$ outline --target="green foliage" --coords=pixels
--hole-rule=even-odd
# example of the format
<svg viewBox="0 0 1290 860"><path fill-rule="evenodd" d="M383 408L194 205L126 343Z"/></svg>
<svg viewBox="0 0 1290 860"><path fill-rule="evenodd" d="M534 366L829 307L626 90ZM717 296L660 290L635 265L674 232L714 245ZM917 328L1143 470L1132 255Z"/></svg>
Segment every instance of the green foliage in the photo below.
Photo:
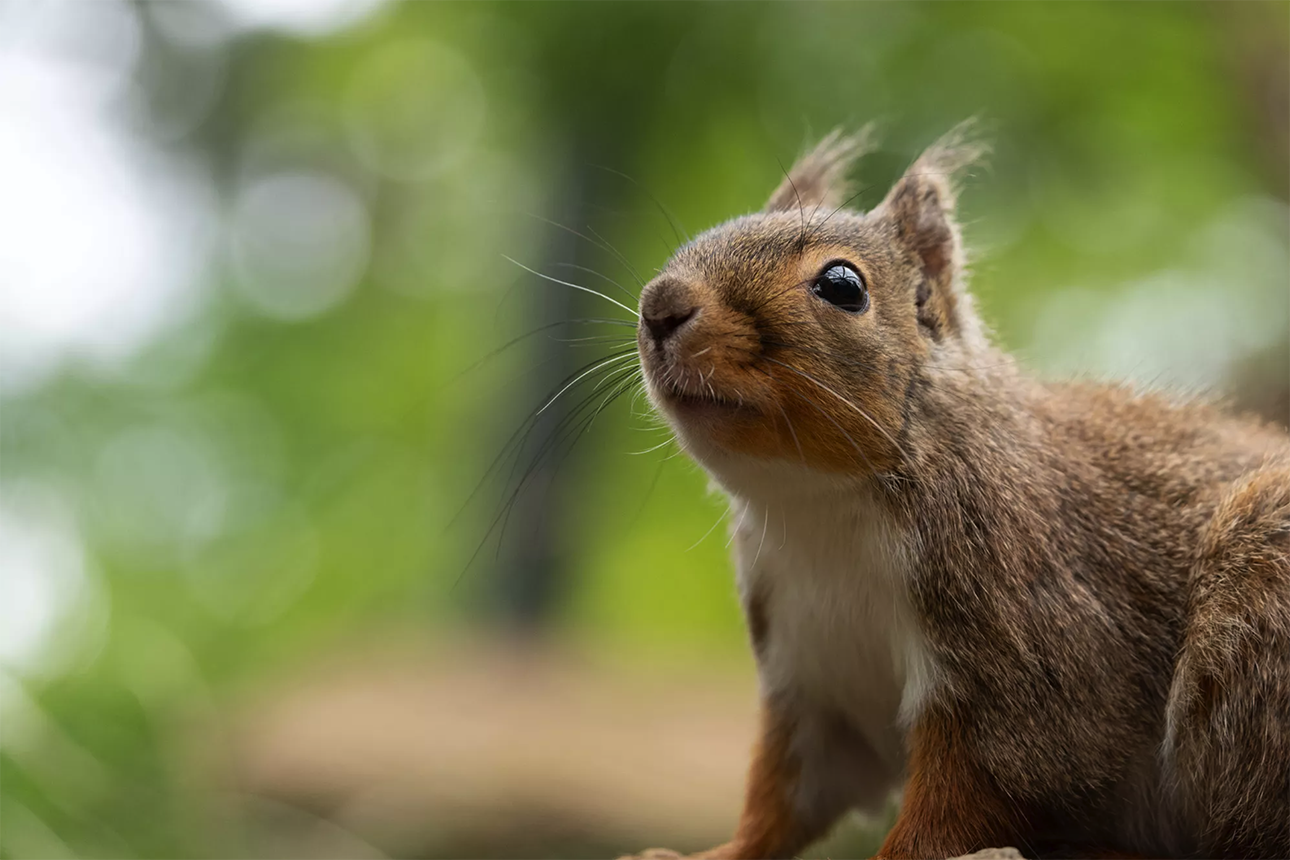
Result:
<svg viewBox="0 0 1290 860"><path fill-rule="evenodd" d="M759 206L795 154L830 127L879 120L885 146L861 166L869 207L920 147L969 114L984 117L997 145L988 171L971 179L963 198L981 305L1002 340L1040 369L1065 367L1042 322L1052 296L1075 286L1108 307L1158 271L1214 271L1196 250L1214 219L1256 198L1274 237L1285 216L1280 167L1256 143L1269 135L1249 81L1250 57L1269 50L1285 64L1286 5L1122 4L410 4L387 7L352 29L316 39L255 34L226 45L224 90L196 131L178 143L228 200L255 177L302 170L351 187L369 219L370 254L353 289L324 312L290 320L266 314L228 253L213 257L194 310L122 367L72 363L37 387L5 396L0 426L6 498L25 510L52 497L84 552L83 572L36 659L7 669L0 779L0 856L223 856L254 850L181 746L242 689L292 671L343 637L375 638L406 627L447 631L496 625L498 577L525 559L539 523L563 583L544 625L580 647L728 663L747 660L726 552L721 503L672 445L636 455L667 440L642 398L623 397L594 422L543 496L544 518L515 517L511 538L495 552L488 530L514 480L476 483L552 381L607 348L532 336L467 370L513 337L563 316L626 317L611 304L538 281L500 256L623 297L600 278L556 264L586 265L636 290L626 265L542 219L605 237L646 278L678 241L654 197L692 231ZM1223 302L1286 317L1285 274L1256 264L1224 289ZM560 336L625 335L631 330L588 325ZM1072 320L1095 343L1097 315ZM1284 261L1284 228L1270 258Z"/></svg>

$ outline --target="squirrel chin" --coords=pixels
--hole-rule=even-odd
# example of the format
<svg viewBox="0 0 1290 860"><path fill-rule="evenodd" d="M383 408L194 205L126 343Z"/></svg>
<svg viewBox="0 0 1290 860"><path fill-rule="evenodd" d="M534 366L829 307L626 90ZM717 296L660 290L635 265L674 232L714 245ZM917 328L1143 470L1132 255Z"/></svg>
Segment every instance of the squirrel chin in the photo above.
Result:
<svg viewBox="0 0 1290 860"><path fill-rule="evenodd" d="M673 388L671 389L659 389L659 399L664 407L679 420L710 419L719 419L742 415L752 416L758 413L755 407L745 401L723 397L719 394L704 395Z"/></svg>
<svg viewBox="0 0 1290 860"><path fill-rule="evenodd" d="M703 441L705 447L710 445L722 448L727 436L739 434L741 428L763 419L763 410L747 396L728 394L723 390L714 386L710 389L705 385L702 392L658 379L656 373L646 368L647 391L655 406L674 428L687 438Z"/></svg>

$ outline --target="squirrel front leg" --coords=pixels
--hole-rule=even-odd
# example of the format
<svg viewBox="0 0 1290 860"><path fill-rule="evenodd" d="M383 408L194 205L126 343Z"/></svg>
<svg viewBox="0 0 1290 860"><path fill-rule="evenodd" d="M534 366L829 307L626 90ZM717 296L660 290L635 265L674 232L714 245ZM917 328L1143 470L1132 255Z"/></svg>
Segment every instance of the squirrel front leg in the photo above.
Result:
<svg viewBox="0 0 1290 860"><path fill-rule="evenodd" d="M1024 834L1020 830L1021 819L1013 805L972 755L966 743L961 722L951 713L934 707L923 714L915 724L910 735L909 773L899 814L878 855L885 860L904 860L908 858L944 858L957 857L988 848L1024 843Z"/></svg>
<svg viewBox="0 0 1290 860"><path fill-rule="evenodd" d="M817 738L798 738L804 727L802 720L792 719L769 702L762 702L760 733L749 768L743 809L734 836L729 842L690 857L706 860L749 860L790 857L826 832L845 808L845 801L835 801L828 792L811 807L804 806L799 795L805 781L813 783L818 776L808 772L816 763L803 760L800 740L809 743ZM681 856L669 851L652 849L637 856L645 860L671 860Z"/></svg>

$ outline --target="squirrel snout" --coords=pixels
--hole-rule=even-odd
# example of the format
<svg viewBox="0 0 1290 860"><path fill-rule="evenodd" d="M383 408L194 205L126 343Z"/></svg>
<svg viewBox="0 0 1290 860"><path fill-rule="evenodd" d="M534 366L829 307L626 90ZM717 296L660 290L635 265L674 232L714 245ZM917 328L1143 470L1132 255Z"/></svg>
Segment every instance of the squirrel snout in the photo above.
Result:
<svg viewBox="0 0 1290 860"><path fill-rule="evenodd" d="M690 290L682 283L672 279L653 283L643 296L641 304L641 320L656 344L661 347L664 342L686 323L697 315L699 307Z"/></svg>

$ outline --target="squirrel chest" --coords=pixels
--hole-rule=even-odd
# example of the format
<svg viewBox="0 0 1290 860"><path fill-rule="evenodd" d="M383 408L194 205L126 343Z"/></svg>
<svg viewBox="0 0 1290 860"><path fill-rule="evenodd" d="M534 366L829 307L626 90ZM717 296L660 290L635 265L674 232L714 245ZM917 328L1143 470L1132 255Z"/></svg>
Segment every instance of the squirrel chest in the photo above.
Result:
<svg viewBox="0 0 1290 860"><path fill-rule="evenodd" d="M914 560L914 538L872 499L852 494L833 495L804 504L758 504L735 499L738 586L753 641L763 692L799 702L809 717L840 718L867 741L874 753L890 767L898 771L904 763L902 724L913 718L935 686L936 669L910 609L906 585Z"/></svg>

